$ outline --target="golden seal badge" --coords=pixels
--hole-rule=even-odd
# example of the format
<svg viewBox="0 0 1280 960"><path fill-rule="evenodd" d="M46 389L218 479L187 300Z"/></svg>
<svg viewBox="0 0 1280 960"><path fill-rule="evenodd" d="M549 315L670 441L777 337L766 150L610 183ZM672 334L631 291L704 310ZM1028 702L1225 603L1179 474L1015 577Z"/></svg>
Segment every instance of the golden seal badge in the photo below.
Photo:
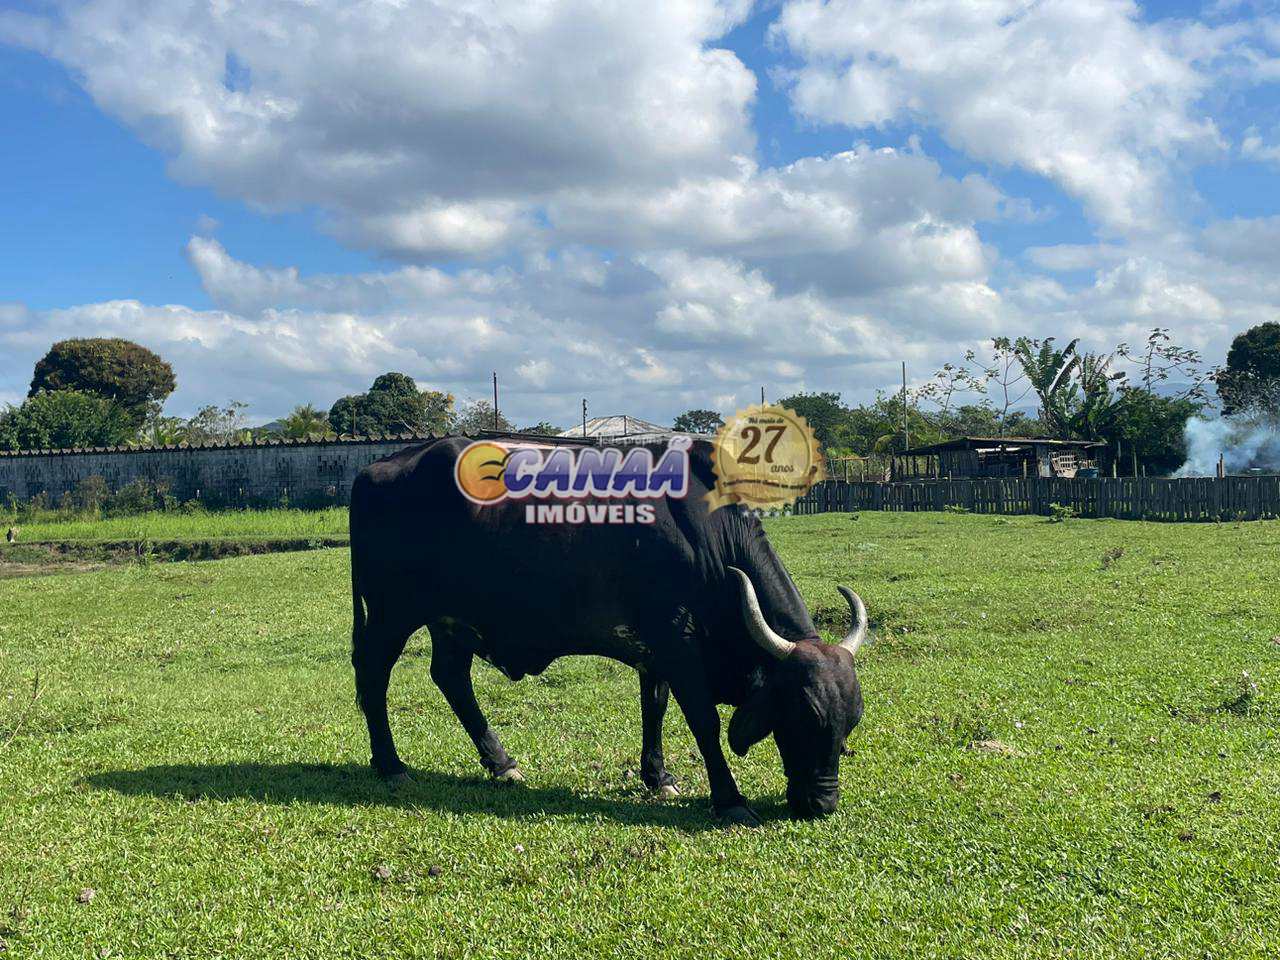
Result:
<svg viewBox="0 0 1280 960"><path fill-rule="evenodd" d="M819 443L804 418L791 410L777 405L753 405L735 414L718 432L714 441L713 460L716 476L715 488L707 496L712 510L736 502L752 508L782 508L804 494L825 475Z"/></svg>

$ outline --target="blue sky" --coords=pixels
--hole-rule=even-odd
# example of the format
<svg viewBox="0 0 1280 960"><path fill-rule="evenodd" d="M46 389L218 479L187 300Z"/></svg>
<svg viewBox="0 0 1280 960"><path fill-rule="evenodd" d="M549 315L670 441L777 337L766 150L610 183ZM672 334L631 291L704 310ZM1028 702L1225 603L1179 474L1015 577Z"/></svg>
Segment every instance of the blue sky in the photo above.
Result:
<svg viewBox="0 0 1280 960"><path fill-rule="evenodd" d="M333 5L320 12L272 0L245 2L231 16L206 3L88 0L67 5L21 4L0 14L0 109L7 135L0 163L0 401L17 401L41 351L61 336L130 335L174 361L179 378L174 413L237 397L265 420L302 401L326 405L391 368L462 397L481 396L490 370L499 369L513 417L567 420L584 393L596 408L662 419L691 406L733 407L759 390L837 389L851 399L871 396L906 359L916 381L999 333L1082 338L1100 350L1161 324L1217 363L1235 332L1280 315L1280 21L1273 3L1017 2L976 6L927 0L911 10L876 0L802 0L765 4L688 0L659 4L649 23L626 4L563 2L535 15L518 4Z"/></svg>

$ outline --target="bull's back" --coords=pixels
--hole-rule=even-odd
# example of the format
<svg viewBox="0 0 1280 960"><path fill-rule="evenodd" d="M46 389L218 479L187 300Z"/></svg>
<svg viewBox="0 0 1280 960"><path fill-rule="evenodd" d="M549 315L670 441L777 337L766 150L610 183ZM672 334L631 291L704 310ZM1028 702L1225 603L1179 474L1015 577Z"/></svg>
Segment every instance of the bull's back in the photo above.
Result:
<svg viewBox="0 0 1280 960"><path fill-rule="evenodd" d="M555 623L549 631L559 637L595 637L658 607L666 584L687 584L688 546L672 519L667 501L653 501L657 517L655 524L526 523L524 502L510 500L482 507L463 497L454 480L454 464L468 440L449 437L369 465L353 486L351 505L352 564L357 587L371 604L380 604L421 625L441 616L460 619L495 637L517 628L528 632L532 624Z"/></svg>

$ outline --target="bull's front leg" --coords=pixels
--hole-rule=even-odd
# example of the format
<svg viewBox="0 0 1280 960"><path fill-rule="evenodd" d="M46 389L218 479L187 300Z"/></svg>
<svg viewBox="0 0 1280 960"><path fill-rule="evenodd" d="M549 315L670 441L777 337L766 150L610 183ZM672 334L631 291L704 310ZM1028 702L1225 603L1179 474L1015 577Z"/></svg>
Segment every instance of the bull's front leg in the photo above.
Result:
<svg viewBox="0 0 1280 960"><path fill-rule="evenodd" d="M691 730L707 769L713 808L718 818L727 825L759 826L760 821L741 794L723 753L720 740L720 719L714 702L707 689L705 677L701 662L691 659L670 673L670 686Z"/></svg>
<svg viewBox="0 0 1280 960"><path fill-rule="evenodd" d="M472 652L456 641L448 627L442 624L431 626L432 648L431 676L447 700L475 745L482 765L493 779L506 782L519 782L524 780L515 760L508 755L496 732L491 728L476 700L471 679Z"/></svg>
<svg viewBox="0 0 1280 960"><path fill-rule="evenodd" d="M680 795L675 779L666 769L663 748L663 724L669 700L669 686L666 681L656 679L651 673L643 670L639 673L642 728L642 741L640 775L646 786L664 799L670 799Z"/></svg>

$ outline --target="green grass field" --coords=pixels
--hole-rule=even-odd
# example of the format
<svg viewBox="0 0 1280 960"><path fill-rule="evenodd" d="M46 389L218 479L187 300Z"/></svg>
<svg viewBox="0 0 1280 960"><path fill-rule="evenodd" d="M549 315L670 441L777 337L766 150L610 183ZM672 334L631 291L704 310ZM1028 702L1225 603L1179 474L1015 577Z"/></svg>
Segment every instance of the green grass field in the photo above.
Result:
<svg viewBox="0 0 1280 960"><path fill-rule="evenodd" d="M42 515L37 522L20 523L19 541L168 540L199 540L241 538L294 538L316 536L345 536L347 532L347 512L344 507L313 511L290 509L227 511L217 512L155 512L101 519L61 518L52 512ZM0 527L7 527L17 520L0 518Z"/></svg>
<svg viewBox="0 0 1280 960"><path fill-rule="evenodd" d="M348 554L335 550L0 581L0 938L15 957L780 957L1273 957L1280 953L1280 600L1280 523L1167 525L943 515L862 514L772 520L768 530L825 630L839 631L846 616L834 584L849 581L868 601L876 641L859 656L868 711L843 769L840 812L817 824L785 820L781 766L770 741L731 765L766 825L756 831L713 829L702 767L677 708L667 716L668 759L685 792L677 802L652 801L638 785L638 684L629 670L602 660L570 659L515 685L478 663L477 693L529 778L524 789L486 784L468 741L429 679L429 642L416 637L392 680L393 726L419 781L393 794L372 777L350 677Z"/></svg>

